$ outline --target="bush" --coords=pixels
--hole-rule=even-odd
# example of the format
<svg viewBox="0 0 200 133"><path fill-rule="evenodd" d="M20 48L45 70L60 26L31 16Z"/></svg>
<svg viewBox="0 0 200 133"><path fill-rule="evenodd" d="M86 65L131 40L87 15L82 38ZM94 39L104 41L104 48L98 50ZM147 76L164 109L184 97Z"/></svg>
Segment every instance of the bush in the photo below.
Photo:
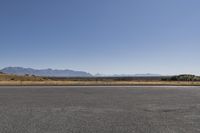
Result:
<svg viewBox="0 0 200 133"><path fill-rule="evenodd" d="M4 73L0 71L0 74L4 74Z"/></svg>

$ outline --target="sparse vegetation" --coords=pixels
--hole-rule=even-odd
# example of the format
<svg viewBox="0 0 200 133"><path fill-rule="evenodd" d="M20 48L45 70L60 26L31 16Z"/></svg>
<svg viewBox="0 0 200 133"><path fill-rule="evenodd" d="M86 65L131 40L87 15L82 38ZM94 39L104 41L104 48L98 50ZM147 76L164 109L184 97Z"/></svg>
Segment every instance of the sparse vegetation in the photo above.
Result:
<svg viewBox="0 0 200 133"><path fill-rule="evenodd" d="M166 85L185 86L200 86L200 81L199 77L192 75L183 75L168 77L74 77L69 78L63 77L64 78L52 77L40 77L33 75L26 75L22 76L6 74L1 73L0 76L0 85L31 85L56 86L66 86L75 85L96 86L96 85L103 86L107 85L110 86L112 85L117 86L122 85L126 86L139 85L151 85L149 86L155 85L157 86L162 85Z"/></svg>
<svg viewBox="0 0 200 133"><path fill-rule="evenodd" d="M163 81L200 81L200 77L198 76L188 74L184 74L182 75L181 75L169 77L162 78Z"/></svg>
<svg viewBox="0 0 200 133"><path fill-rule="evenodd" d="M44 81L44 78L35 76L28 75L22 76L8 74L0 73L0 81Z"/></svg>

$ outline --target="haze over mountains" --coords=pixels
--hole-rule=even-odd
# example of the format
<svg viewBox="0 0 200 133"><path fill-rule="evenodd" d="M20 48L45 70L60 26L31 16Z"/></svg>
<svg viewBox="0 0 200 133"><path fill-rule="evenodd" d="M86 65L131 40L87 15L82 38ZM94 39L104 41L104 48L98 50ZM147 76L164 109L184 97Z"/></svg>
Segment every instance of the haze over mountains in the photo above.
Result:
<svg viewBox="0 0 200 133"><path fill-rule="evenodd" d="M159 74L145 73L147 74L115 74L111 75L101 74L97 74L93 76L100 77L150 77L163 76Z"/></svg>
<svg viewBox="0 0 200 133"><path fill-rule="evenodd" d="M51 69L35 69L31 68L15 67L7 67L0 70L0 72L1 72L9 74L22 75L28 74L31 75L40 76L57 77L92 77L90 76L99 77L137 77L158 76L162 76L159 74L153 74L149 73L145 74L112 74L114 75L99 74L93 75L87 72L82 71L78 71L66 69L65 70Z"/></svg>
<svg viewBox="0 0 200 133"><path fill-rule="evenodd" d="M31 68L15 67L7 67L0 70L0 71L4 73L10 74L23 75L27 74L31 75L42 76L59 77L87 77L92 76L91 74L83 71L79 71L69 70L68 69L64 70L60 70L46 69L35 69Z"/></svg>

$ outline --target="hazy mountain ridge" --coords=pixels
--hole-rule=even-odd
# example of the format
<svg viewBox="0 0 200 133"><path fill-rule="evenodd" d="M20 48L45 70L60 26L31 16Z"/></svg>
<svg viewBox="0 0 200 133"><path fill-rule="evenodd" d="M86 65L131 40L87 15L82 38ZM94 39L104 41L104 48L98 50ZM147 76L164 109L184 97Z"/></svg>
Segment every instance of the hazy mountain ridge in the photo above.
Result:
<svg viewBox="0 0 200 133"><path fill-rule="evenodd" d="M9 74L24 75L26 74L40 76L45 76L62 77L87 77L92 76L91 74L83 71L77 71L65 69L66 70L48 69L35 69L31 68L15 67L7 67L0 70L1 72Z"/></svg>
<svg viewBox="0 0 200 133"><path fill-rule="evenodd" d="M99 73L93 76L100 77L150 77L163 76L160 74L147 73L145 74L114 74L112 75L100 74Z"/></svg>
<svg viewBox="0 0 200 133"><path fill-rule="evenodd" d="M28 74L30 75L41 76L58 77L89 77L93 76L98 77L145 77L158 76L162 76L159 74L153 74L149 73L145 74L112 74L114 75L99 74L93 75L87 72L82 71L78 71L65 69L66 70L50 69L35 69L31 68L17 67L6 67L1 70L0 71L1 72L9 74L22 75Z"/></svg>

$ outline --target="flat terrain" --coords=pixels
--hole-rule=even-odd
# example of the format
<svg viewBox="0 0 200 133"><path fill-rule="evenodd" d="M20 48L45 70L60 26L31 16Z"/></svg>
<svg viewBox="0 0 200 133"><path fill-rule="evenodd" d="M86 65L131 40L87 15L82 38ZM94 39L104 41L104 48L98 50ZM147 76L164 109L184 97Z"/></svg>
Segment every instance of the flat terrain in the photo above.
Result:
<svg viewBox="0 0 200 133"><path fill-rule="evenodd" d="M200 81L196 80L190 80L186 79L189 77L198 78L200 79L200 77L196 77L192 75L181 76L175 77L180 80L165 80L171 77L164 76L160 76L150 77L151 76L143 77L43 77L31 75L23 75L3 74L0 71L0 86L200 86ZM185 80L181 79L185 78Z"/></svg>
<svg viewBox="0 0 200 133"><path fill-rule="evenodd" d="M200 87L91 87L30 87L2 87L0 89L0 133L196 133L200 132Z"/></svg>

